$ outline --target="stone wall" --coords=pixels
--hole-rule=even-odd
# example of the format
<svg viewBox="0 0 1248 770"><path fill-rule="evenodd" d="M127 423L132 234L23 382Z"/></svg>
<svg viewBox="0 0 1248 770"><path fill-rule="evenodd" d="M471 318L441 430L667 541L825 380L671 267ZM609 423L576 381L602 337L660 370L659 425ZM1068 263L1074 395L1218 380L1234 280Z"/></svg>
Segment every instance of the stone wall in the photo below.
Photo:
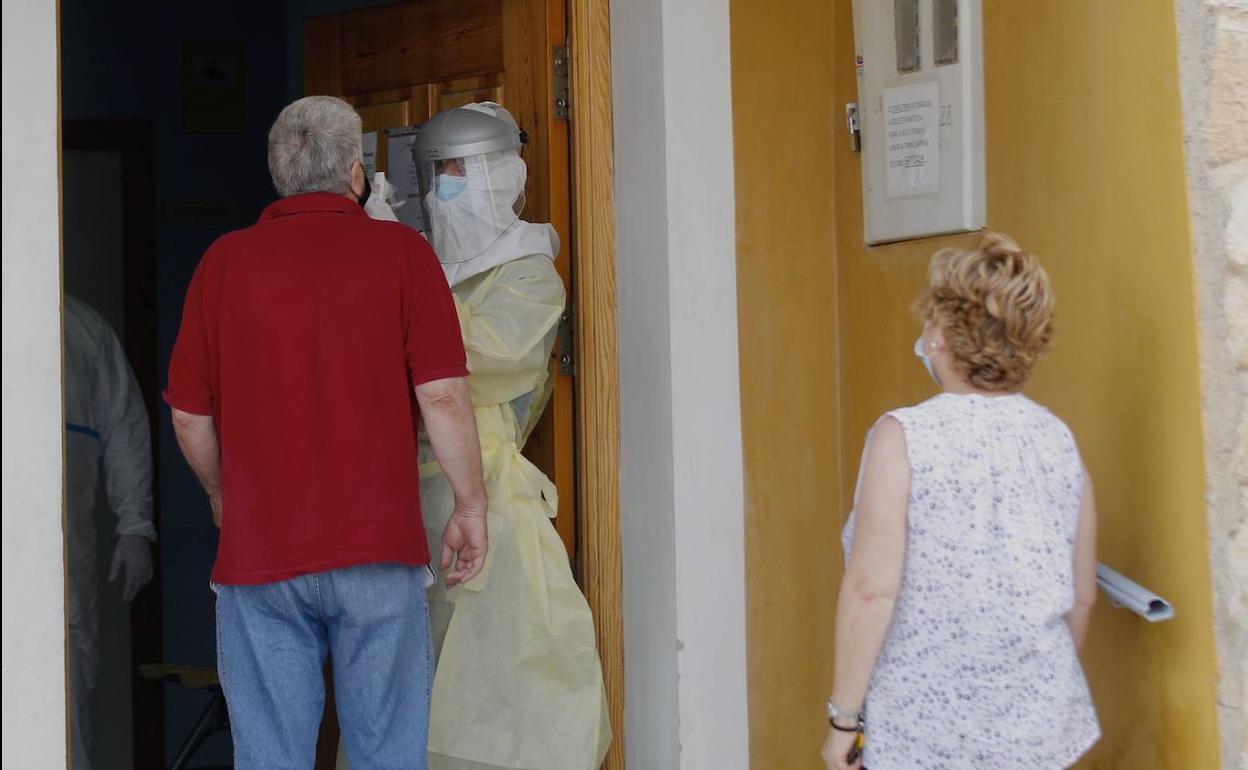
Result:
<svg viewBox="0 0 1248 770"><path fill-rule="evenodd" d="M1248 770L1248 0L1177 0L1178 46L1183 97L1186 154L1201 345L1209 539L1215 596L1215 618L1219 660L1219 712L1223 770Z"/></svg>

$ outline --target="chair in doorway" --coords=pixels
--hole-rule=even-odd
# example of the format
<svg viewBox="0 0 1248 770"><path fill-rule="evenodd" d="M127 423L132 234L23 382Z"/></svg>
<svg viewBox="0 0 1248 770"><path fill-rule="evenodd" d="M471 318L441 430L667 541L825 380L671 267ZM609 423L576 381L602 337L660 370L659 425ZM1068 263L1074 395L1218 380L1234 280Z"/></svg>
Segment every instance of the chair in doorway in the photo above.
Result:
<svg viewBox="0 0 1248 770"><path fill-rule="evenodd" d="M228 710L217 672L213 667L185 666L170 664L146 664L139 667L140 673L144 678L177 684L188 689L206 691L210 696L210 700L179 749L170 770L184 770L205 741L217 732L230 730Z"/></svg>

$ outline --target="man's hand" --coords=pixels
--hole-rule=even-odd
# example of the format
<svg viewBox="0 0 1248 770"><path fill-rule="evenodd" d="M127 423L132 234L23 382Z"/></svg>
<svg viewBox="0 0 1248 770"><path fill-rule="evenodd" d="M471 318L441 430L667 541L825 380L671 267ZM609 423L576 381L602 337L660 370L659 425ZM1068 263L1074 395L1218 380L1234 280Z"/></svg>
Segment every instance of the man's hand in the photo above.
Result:
<svg viewBox="0 0 1248 770"><path fill-rule="evenodd" d="M415 391L421 414L434 454L451 487L456 505L443 533L440 567L445 572L454 568L445 578L448 588L470 581L482 571L487 553L487 498L484 485L481 452L467 377L457 377L427 382L416 386Z"/></svg>
<svg viewBox="0 0 1248 770"><path fill-rule="evenodd" d="M457 505L443 532L440 565L441 569L445 572L454 566L454 570L446 574L446 586L450 588L470 581L480 573L484 565L488 549L488 538L485 512L467 512Z"/></svg>
<svg viewBox="0 0 1248 770"><path fill-rule="evenodd" d="M852 764L848 760L848 756L855 746L858 736L858 732L843 732L829 727L828 734L821 753L827 770L859 770L862 765L862 758L858 756Z"/></svg>
<svg viewBox="0 0 1248 770"><path fill-rule="evenodd" d="M118 580L124 569L123 598L127 603L132 601L135 596L153 577L153 568L150 541L145 537L138 535L121 535L116 545L110 570L109 582Z"/></svg>

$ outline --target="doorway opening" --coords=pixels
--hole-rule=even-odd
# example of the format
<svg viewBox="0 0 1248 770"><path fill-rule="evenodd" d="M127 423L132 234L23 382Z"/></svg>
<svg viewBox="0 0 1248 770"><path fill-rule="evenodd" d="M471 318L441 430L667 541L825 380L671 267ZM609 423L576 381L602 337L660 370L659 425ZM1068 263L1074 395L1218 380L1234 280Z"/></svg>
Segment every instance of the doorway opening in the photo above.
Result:
<svg viewBox="0 0 1248 770"><path fill-rule="evenodd" d="M62 130L63 293L94 309L116 335L137 383L146 414L155 414L157 401L154 230L152 218L152 130L146 120L68 120ZM144 735L163 732L163 691L158 683L140 676L136 662L158 658L162 643L159 560L154 560L152 581L128 603L118 582L110 579L118 524L103 485L80 501L69 495L71 607L78 601L94 603L94 617L70 618L94 629L71 630L70 658L83 653L77 642L95 649L96 663L85 674L107 698L92 698L85 719L91 722L93 766L140 766L152 763L159 754L159 743L142 740ZM80 440L89 454L99 450L92 436L67 436L68 473L76 472L74 450ZM72 578L78 564L91 573ZM143 428L154 444L150 419ZM77 553L76 540L93 553ZM85 538L73 538L79 528L86 530ZM69 363L66 377L74 376L76 368ZM152 464L152 477L158 476L159 462ZM67 413L67 431L83 427L69 422ZM115 708L116 703L133 703L131 708ZM82 685L74 676L73 687Z"/></svg>
<svg viewBox="0 0 1248 770"><path fill-rule="evenodd" d="M614 332L608 69L605 0L407 0L294 0L272 5L233 0L197 8L150 2L116 10L81 0L66 0L61 7L65 291L95 308L116 335L138 383L150 427L154 510L153 579L127 604L109 574L116 537L116 516L104 499L94 508L96 581L100 594L99 672L93 696L91 768L229 767L232 753L215 678L214 597L207 584L218 538L201 491L181 457L160 396L187 286L202 253L221 234L251 224L274 197L265 158L267 128L282 106L307 93L333 93L351 101L364 118L366 134L415 126L439 110L484 98L502 102L530 136L527 220L552 222L565 244L558 263L572 308L561 332L555 397L527 454L555 480L561 494L556 522L596 616L617 737L622 735L622 658L620 638ZM591 86L607 99L608 110L586 110L582 124L556 116L558 106ZM596 52L581 83L565 74L590 56L577 46L577 34Z"/></svg>

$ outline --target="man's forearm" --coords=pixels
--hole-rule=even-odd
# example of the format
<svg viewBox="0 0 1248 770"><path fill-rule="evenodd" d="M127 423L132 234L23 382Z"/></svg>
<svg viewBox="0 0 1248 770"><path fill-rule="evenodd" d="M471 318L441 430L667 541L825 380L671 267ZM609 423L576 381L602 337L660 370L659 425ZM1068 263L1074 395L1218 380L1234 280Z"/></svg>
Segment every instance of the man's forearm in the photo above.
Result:
<svg viewBox="0 0 1248 770"><path fill-rule="evenodd" d="M481 453L475 420L466 379L449 380L434 394L418 392L422 418L435 456L450 484L458 507L468 512L484 514L486 503L483 479Z"/></svg>
<svg viewBox="0 0 1248 770"><path fill-rule="evenodd" d="M221 502L221 472L220 447L213 417L182 412L175 409L173 413L173 427L180 447L187 461L210 499L215 505Z"/></svg>

